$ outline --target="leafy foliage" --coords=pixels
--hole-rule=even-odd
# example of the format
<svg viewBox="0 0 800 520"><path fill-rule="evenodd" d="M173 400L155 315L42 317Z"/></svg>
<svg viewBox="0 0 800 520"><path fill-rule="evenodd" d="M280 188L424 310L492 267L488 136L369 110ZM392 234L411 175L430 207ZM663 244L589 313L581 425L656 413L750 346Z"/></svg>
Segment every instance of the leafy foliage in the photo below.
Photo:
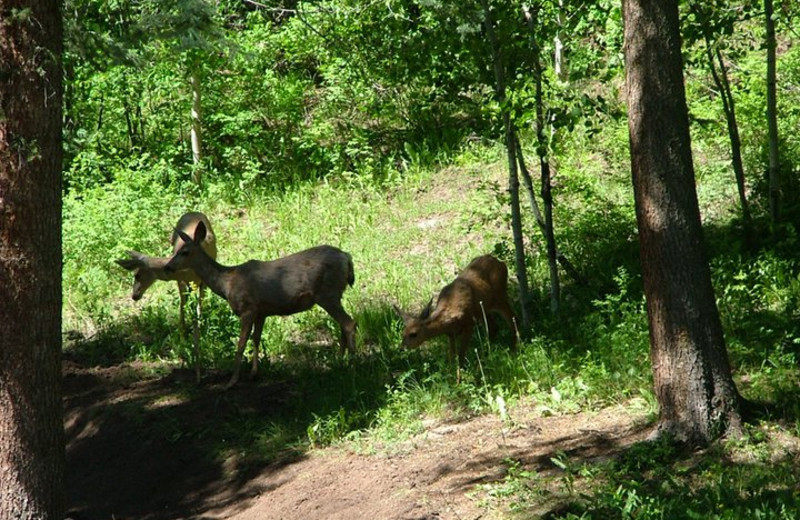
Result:
<svg viewBox="0 0 800 520"><path fill-rule="evenodd" d="M331 0L261 6L254 2L136 3L69 0L66 68L64 242L64 316L72 351L100 365L137 360L171 368L190 363L190 339L178 329L176 284L157 284L136 307L128 300L130 277L112 263L129 248L166 256L171 227L187 209L200 209L211 216L220 239L220 262L228 264L283 255L320 243L333 243L354 254L357 285L346 293L345 305L356 317L362 354L348 365L330 347L338 332L321 310L268 321L263 337L270 363L259 376L291 387L292 402L268 420L241 412L225 432L206 433L224 458L233 450L260 464L283 452L347 441L369 446L390 445L420 431L426 418L492 413L511 423L516 402L531 400L543 416L635 402L655 413L630 179L621 60L621 19L616 1L534 3L536 25L526 25L519 2L489 1L505 51L510 107L521 132L526 156L536 157L531 42L540 46L551 134L547 146L553 169L558 246L578 271L565 274L562 314L549 315L545 245L531 218L526 220L527 265L535 290L529 310L535 324L516 357L507 352L508 330L492 342L478 329L460 387L439 340L418 351L399 350L399 324L391 304L413 310L433 296L474 255L489 252L511 260L507 204L493 76L478 3ZM746 396L768 410L766 423L750 427L749 437L696 459L667 444L636 446L617 460L583 466L564 454L553 455L558 492L537 483L543 476L520 461L509 460L506 478L487 489L490 501L524 513L535 503L552 499L564 507L550 511L550 518L785 517L798 506L791 478L797 462L769 457L762 438L777 422L796 437L800 430L796 395L800 297L796 207L774 235L759 221L764 238L751 250L739 238L721 109L693 44L707 28L727 54L742 132L745 169L753 194L763 197L766 156L759 26L750 3L719 1L716 9L684 10L687 80L698 183L717 296L737 381ZM781 54L780 124L787 200L798 194L800 46L786 24ZM203 321L203 361L207 372L229 369L239 324L223 301L207 293ZM201 189L190 182L188 66L202 72L207 181ZM553 70L554 36L567 43L567 75L560 78ZM787 23L797 11L787 4L778 16ZM734 456L754 451L752 461L742 465ZM177 424L168 434L186 435Z"/></svg>

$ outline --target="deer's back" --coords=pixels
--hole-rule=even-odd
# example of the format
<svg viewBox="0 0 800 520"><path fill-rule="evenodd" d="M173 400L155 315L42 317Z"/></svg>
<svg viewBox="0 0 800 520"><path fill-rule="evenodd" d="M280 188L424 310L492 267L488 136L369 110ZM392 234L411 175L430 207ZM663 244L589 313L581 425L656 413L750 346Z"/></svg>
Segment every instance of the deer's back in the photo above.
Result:
<svg viewBox="0 0 800 520"><path fill-rule="evenodd" d="M234 268L229 275L228 300L235 312L248 309L257 309L260 314L269 315L287 315L306 310L316 303L328 301L339 301L348 283L350 259L348 254L332 246L318 246L313 248L271 261L263 261L251 260Z"/></svg>
<svg viewBox="0 0 800 520"><path fill-rule="evenodd" d="M508 269L504 263L490 255L484 255L474 259L459 275L456 280L471 288L473 300L484 301L484 306L493 306L498 299L507 298Z"/></svg>
<svg viewBox="0 0 800 520"><path fill-rule="evenodd" d="M473 259L467 267L458 275L454 281L447 285L441 290L437 299L437 303L431 317L440 320L445 323L451 323L456 328L462 325L471 326L472 320L481 317L483 313L492 310L501 299L507 299L507 281L508 273L505 264L490 255L484 255Z"/></svg>

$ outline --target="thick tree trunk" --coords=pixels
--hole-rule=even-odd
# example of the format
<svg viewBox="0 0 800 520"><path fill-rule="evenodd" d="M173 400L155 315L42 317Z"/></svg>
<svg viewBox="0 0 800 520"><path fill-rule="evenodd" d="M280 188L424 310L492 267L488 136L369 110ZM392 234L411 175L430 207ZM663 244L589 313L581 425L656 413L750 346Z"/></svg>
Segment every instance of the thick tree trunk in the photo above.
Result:
<svg viewBox="0 0 800 520"><path fill-rule="evenodd" d="M520 309L521 328L527 332L529 325L529 320L527 312L528 292L528 283L524 248L519 197L519 180L516 156L516 132L506 102L505 76L500 47L494 31L494 24L487 0L481 0L485 15L485 27L491 48L496 82L495 93L503 112L504 127L509 169L509 189L512 218L512 230L515 249L515 258L517 278L519 285Z"/></svg>
<svg viewBox="0 0 800 520"><path fill-rule="evenodd" d="M64 515L63 478L65 462L60 380L61 366L61 189L62 148L61 144L62 92L61 58L62 26L59 3L51 0L0 0L0 71L0 159L0 519L62 519Z"/></svg>
<svg viewBox="0 0 800 520"><path fill-rule="evenodd" d="M660 406L659 431L693 444L703 445L724 434L738 431L741 425L739 396L732 379L720 320L715 301L700 219L691 152L688 115L684 91L677 0L623 0L623 8L632 172L645 294L647 302L655 392Z"/></svg>
<svg viewBox="0 0 800 520"><path fill-rule="evenodd" d="M777 223L780 218L780 202L781 186L779 156L779 141L777 121L776 69L776 47L775 26L773 18L773 0L764 0L764 7L766 22L766 35L767 65L766 69L767 103L766 115L768 128L769 151L768 156L768 172L770 211L773 223Z"/></svg>

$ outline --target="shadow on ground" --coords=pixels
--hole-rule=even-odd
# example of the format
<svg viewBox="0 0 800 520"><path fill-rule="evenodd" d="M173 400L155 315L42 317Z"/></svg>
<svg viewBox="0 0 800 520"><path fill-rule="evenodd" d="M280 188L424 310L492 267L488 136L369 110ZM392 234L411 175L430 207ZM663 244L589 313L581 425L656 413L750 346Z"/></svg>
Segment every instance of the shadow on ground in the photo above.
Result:
<svg viewBox="0 0 800 520"><path fill-rule="evenodd" d="M146 364L126 364L102 368L88 368L75 364L66 356L64 367L65 428L67 439L67 482L68 502L72 517L83 520L102 519L164 519L200 517L217 509L243 503L265 491L250 485L251 478L266 468L252 464L236 445L226 446L226 430L258 416L259 424L284 415L293 386L284 382L243 383L230 392L221 389L228 374L208 373L203 385L195 387L190 370L176 370L166 374L152 373ZM288 449L271 455L273 471L302 459L302 453Z"/></svg>

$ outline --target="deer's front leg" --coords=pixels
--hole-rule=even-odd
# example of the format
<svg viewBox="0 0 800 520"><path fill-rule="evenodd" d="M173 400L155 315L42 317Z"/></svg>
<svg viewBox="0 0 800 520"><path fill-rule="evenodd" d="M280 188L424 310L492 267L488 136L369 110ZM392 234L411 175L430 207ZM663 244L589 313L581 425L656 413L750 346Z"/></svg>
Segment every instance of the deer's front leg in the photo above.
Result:
<svg viewBox="0 0 800 520"><path fill-rule="evenodd" d="M238 382L240 366L243 353L251 330L253 326L254 317L249 314L243 314L240 319L241 322L240 335L237 348L234 371L230 381L225 388L226 390L231 388Z"/></svg>
<svg viewBox="0 0 800 520"><path fill-rule="evenodd" d="M457 384L461 384L461 368L465 361L466 352L470 342L472 329L468 329L459 337L458 346L457 375Z"/></svg>

